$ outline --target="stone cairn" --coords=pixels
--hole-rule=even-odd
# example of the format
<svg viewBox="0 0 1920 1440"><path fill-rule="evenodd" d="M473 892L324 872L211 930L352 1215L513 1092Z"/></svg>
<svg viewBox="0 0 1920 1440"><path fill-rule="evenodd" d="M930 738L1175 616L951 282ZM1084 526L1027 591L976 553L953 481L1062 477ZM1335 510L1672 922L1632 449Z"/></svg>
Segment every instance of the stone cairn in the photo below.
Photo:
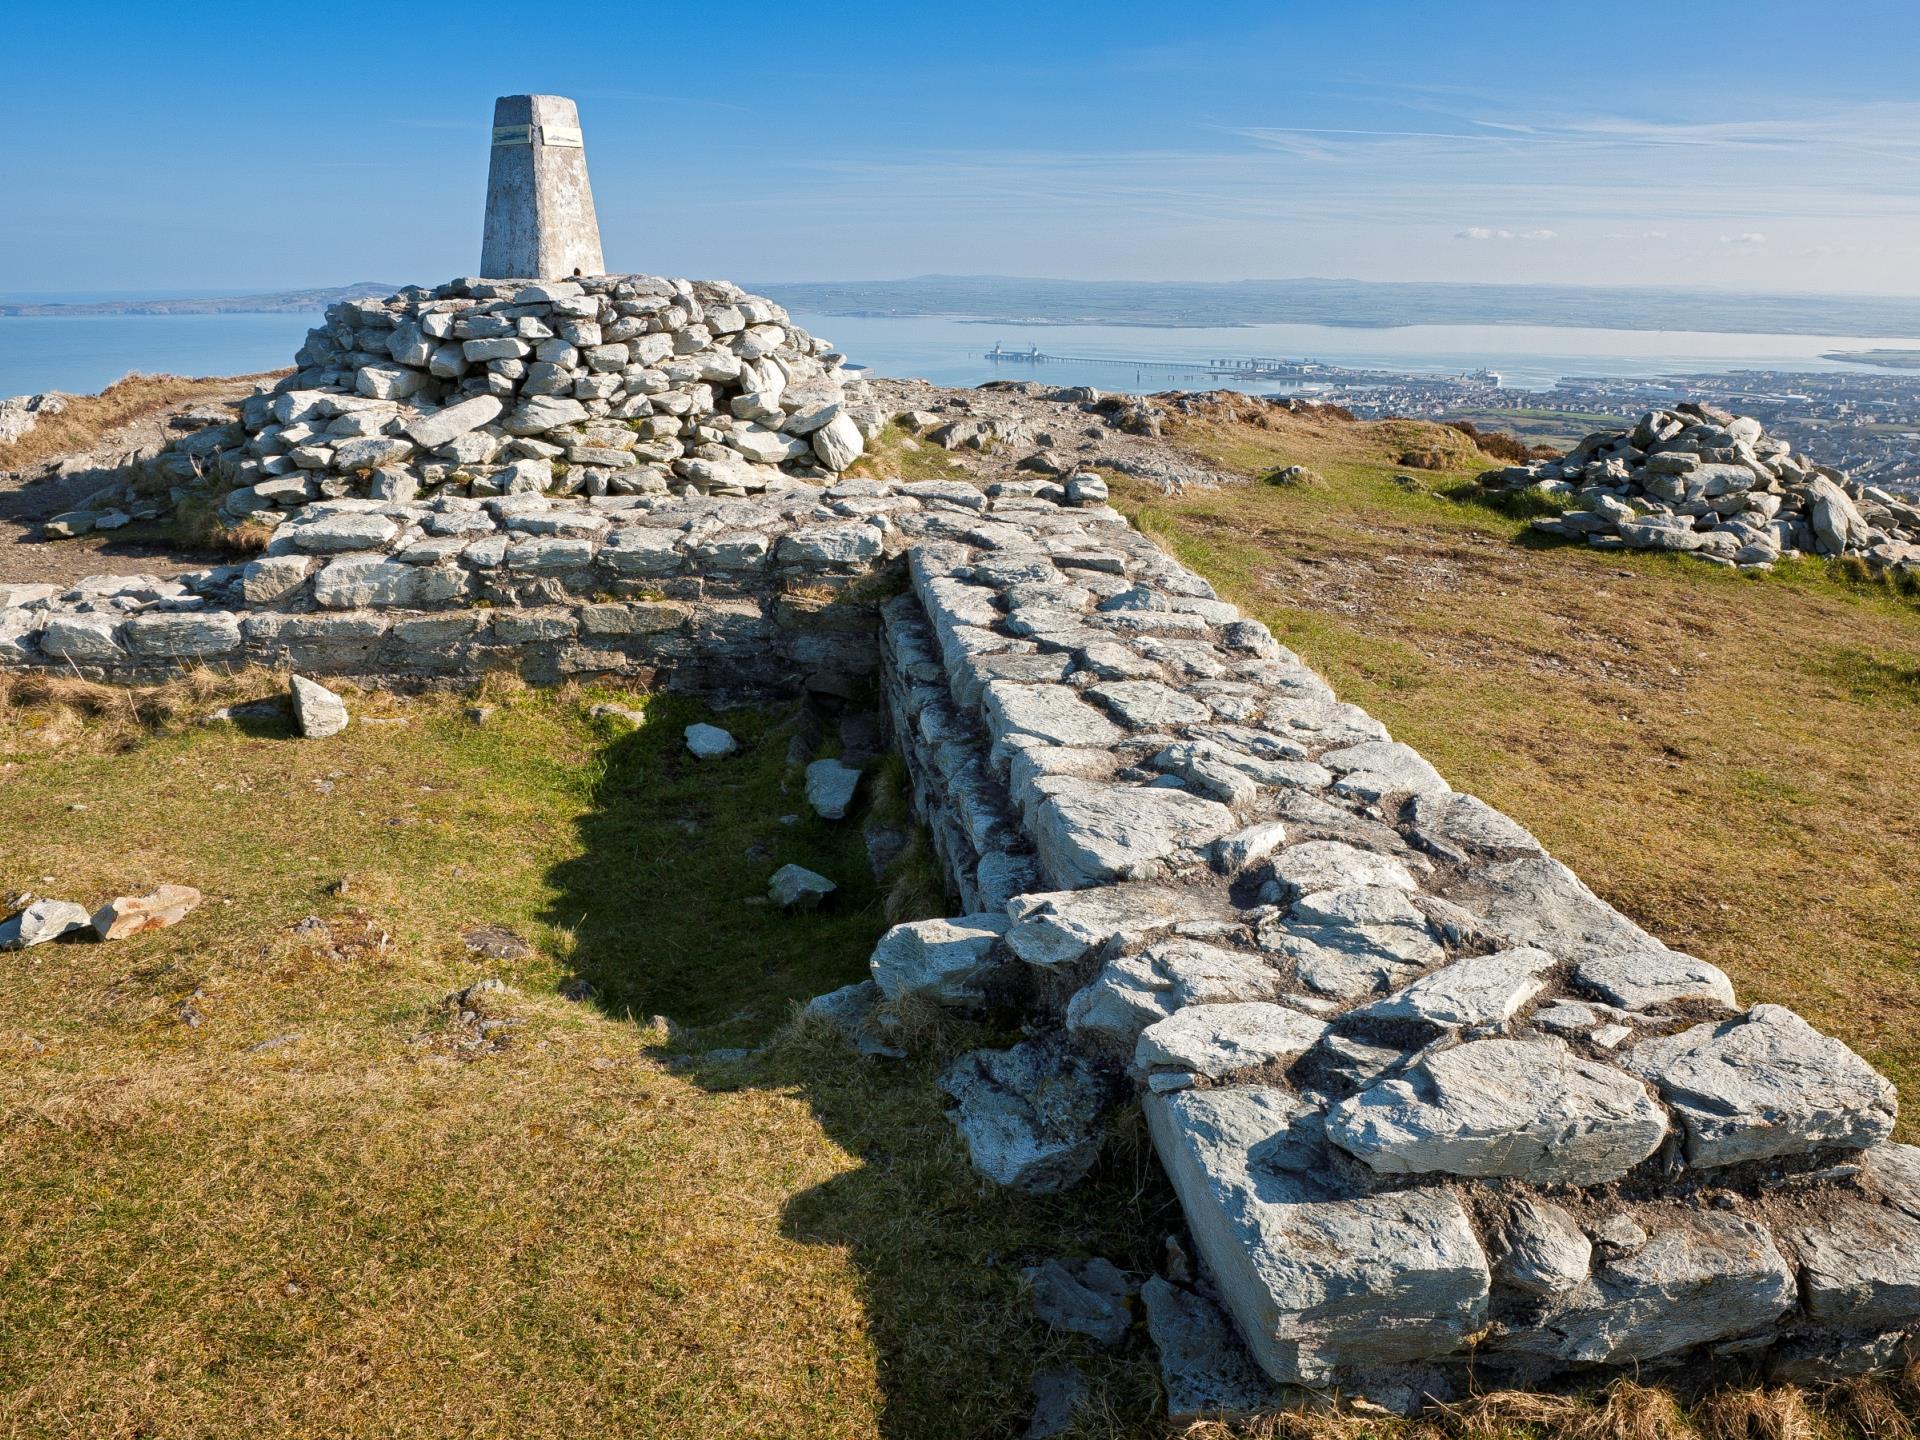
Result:
<svg viewBox="0 0 1920 1440"><path fill-rule="evenodd" d="M1719 968L1664 945L1599 899L1516 822L1467 795L1127 522L1093 474L977 485L839 477L860 429L825 350L731 287L586 276L558 282L467 282L342 311L301 355L301 372L203 450L232 485L228 513L280 521L261 558L170 580L104 576L72 586L0 586L0 662L127 681L213 660L345 675L459 678L514 664L533 677L606 674L732 698L859 694L874 678L959 914L892 928L871 955L870 975L809 1007L867 1052L894 1054L924 1006L990 1013L1027 1038L960 1057L940 1080L974 1165L1024 1193L1059 1192L1094 1169L1114 1107L1136 1094L1189 1233L1139 1290L1175 1417L1256 1412L1333 1389L1401 1411L1478 1386L1536 1385L1609 1367L1741 1367L1800 1381L1897 1365L1920 1330L1920 1149L1893 1143L1895 1089L1849 1048L1778 1005L1742 1006ZM1703 501L1808 492L1815 531L1831 484L1728 418L1652 416L1581 480L1683 479L1755 458ZM1067 1299L1122 1323L1129 1280L1107 1265L1045 1273L1047 1305ZM1734 442L1671 451L1665 443L1705 426Z"/></svg>
<svg viewBox="0 0 1920 1440"><path fill-rule="evenodd" d="M1705 405L1682 404L1671 410L1650 411L1627 431L1590 435L1560 460L1494 470L1481 477L1482 486L1508 492L1534 492L1574 500L1580 508L1532 522L1536 530L1604 548L1654 549L1686 553L1719 565L1764 569L1781 559L1804 555L1857 556L1874 569L1920 573L1920 505L1816 463L1766 434L1759 421Z"/></svg>

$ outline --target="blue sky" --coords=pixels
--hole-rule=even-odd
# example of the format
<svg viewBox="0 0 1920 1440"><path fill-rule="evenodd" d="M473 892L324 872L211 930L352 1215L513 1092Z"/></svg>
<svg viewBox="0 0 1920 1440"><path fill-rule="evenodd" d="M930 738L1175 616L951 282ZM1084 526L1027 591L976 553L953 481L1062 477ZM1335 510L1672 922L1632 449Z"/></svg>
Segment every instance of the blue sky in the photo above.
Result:
<svg viewBox="0 0 1920 1440"><path fill-rule="evenodd" d="M497 93L546 90L578 99L610 267L759 281L985 273L1144 279L1282 277L1669 284L1920 294L1920 4L1844 3L1362 3L1039 3L377 6L327 5L7 5L0 23L0 291L243 291L363 279L438 280L476 267L491 103Z"/></svg>

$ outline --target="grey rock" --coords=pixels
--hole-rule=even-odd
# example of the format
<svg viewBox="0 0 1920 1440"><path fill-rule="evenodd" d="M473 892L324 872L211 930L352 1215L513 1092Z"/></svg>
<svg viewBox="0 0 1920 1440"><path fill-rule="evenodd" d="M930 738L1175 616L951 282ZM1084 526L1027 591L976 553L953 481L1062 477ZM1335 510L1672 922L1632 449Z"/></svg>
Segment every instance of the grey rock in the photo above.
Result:
<svg viewBox="0 0 1920 1440"><path fill-rule="evenodd" d="M1324 1384L1344 1370L1431 1359L1459 1348L1484 1322L1491 1278L1472 1225L1457 1196L1446 1186L1372 1193L1351 1187L1330 1162L1319 1113L1297 1095L1264 1086L1150 1093L1144 1103L1155 1147L1178 1193L1200 1252L1257 1361L1270 1376L1287 1383Z"/></svg>
<svg viewBox="0 0 1920 1440"><path fill-rule="evenodd" d="M730 733L719 727L704 723L696 723L685 727L684 736L688 750L698 759L705 760L725 757L734 754L738 749L738 743Z"/></svg>
<svg viewBox="0 0 1920 1440"><path fill-rule="evenodd" d="M805 784L808 802L820 817L830 820L843 820L851 806L861 777L861 771L836 759L829 758L812 762L806 767Z"/></svg>
<svg viewBox="0 0 1920 1440"><path fill-rule="evenodd" d="M1404 1075L1386 1079L1335 1106L1327 1119L1327 1138L1383 1174L1440 1173L1482 1177L1511 1177L1537 1184L1595 1185L1618 1179L1655 1152L1667 1134L1667 1118L1642 1083L1610 1067L1575 1056L1561 1041L1486 1039L1428 1056Z"/></svg>
<svg viewBox="0 0 1920 1440"><path fill-rule="evenodd" d="M1602 999L1629 1011L1640 1011L1684 1001L1706 1000L1732 1010L1735 1006L1735 994L1729 978L1715 966L1687 954L1661 949L1588 959L1575 967L1574 982Z"/></svg>
<svg viewBox="0 0 1920 1440"><path fill-rule="evenodd" d="M1058 1043L1028 1040L1004 1051L981 1050L965 1054L942 1074L939 1087L957 1102L952 1115L976 1169L999 1184L1029 1194L1053 1194L1080 1181L1093 1166L1103 1140L1099 1121L1110 1095L1109 1085L1079 1057Z"/></svg>
<svg viewBox="0 0 1920 1440"><path fill-rule="evenodd" d="M1685 1125L1687 1161L1699 1169L1801 1153L1824 1147L1862 1149L1886 1138L1893 1128L1897 1103L1893 1086L1840 1041L1822 1035L1799 1016L1778 1005L1757 1005L1740 1019L1696 1026L1673 1036L1641 1040L1623 1061L1628 1069L1654 1083Z"/></svg>
<svg viewBox="0 0 1920 1440"><path fill-rule="evenodd" d="M1513 947L1534 946L1573 961L1662 948L1659 942L1596 897L1572 872L1555 860L1541 857L1498 862L1474 869L1444 890L1444 897L1476 917L1483 932L1494 941Z"/></svg>
<svg viewBox="0 0 1920 1440"><path fill-rule="evenodd" d="M1000 942L1011 922L1002 914L984 913L953 918L911 922L891 927L876 945L869 963L874 980L884 997L891 1001L911 996L950 1006L971 1006L985 999L984 986L997 970Z"/></svg>
<svg viewBox="0 0 1920 1440"><path fill-rule="evenodd" d="M1558 1206L1536 1198L1523 1195L1515 1199L1495 1236L1494 1268L1497 1279L1529 1295L1544 1297L1571 1293L1589 1278L1594 1245L1567 1213Z"/></svg>
<svg viewBox="0 0 1920 1440"><path fill-rule="evenodd" d="M1364 1007L1355 1014L1370 1020L1416 1021L1445 1029L1497 1024L1507 1020L1546 986L1546 977L1557 961L1543 949L1522 948L1459 960L1417 980L1399 992Z"/></svg>
<svg viewBox="0 0 1920 1440"><path fill-rule="evenodd" d="M54 900L37 900L0 923L0 952L22 950L91 928L91 916L84 906L71 902Z"/></svg>
<svg viewBox="0 0 1920 1440"><path fill-rule="evenodd" d="M1672 1355L1702 1344L1765 1330L1793 1309L1797 1299L1793 1271L1763 1228L1745 1218L1709 1213L1672 1216L1635 1252L1598 1263L1590 1279L1562 1297L1542 1320L1493 1339L1490 1348L1540 1354L1571 1362L1615 1365Z"/></svg>
<svg viewBox="0 0 1920 1440"><path fill-rule="evenodd" d="M1393 857L1370 852L1336 840L1308 840L1291 845L1276 856L1270 869L1284 896L1289 898L1356 887L1389 887L1411 892L1419 887L1406 866Z"/></svg>
<svg viewBox="0 0 1920 1440"><path fill-rule="evenodd" d="M1285 1390L1265 1375L1253 1362L1230 1320L1213 1301L1155 1275L1146 1280L1141 1292L1149 1334L1156 1347L1169 1420L1177 1424L1204 1419L1246 1419L1275 1409L1288 1398Z"/></svg>
<svg viewBox="0 0 1920 1440"><path fill-rule="evenodd" d="M311 679L296 674L289 677L289 696L298 730L304 738L315 739L328 738L344 730L349 722L348 710L341 697Z"/></svg>
<svg viewBox="0 0 1920 1440"><path fill-rule="evenodd" d="M1070 1034L1099 1043L1125 1055L1132 1055L1141 1031L1190 1006L1268 998L1278 986L1279 976L1261 957L1245 955L1193 940L1176 938L1158 941L1139 954L1109 958L1095 978L1069 999L1065 1021Z"/></svg>
<svg viewBox="0 0 1920 1440"><path fill-rule="evenodd" d="M1064 776L1047 776L1034 783L1035 798L1025 807L1030 836L1044 874L1055 885L1069 889L1118 879L1147 878L1158 872L1164 862L1202 849L1235 827L1234 813L1221 804L1176 790L1103 783Z"/></svg>
<svg viewBox="0 0 1920 1440"><path fill-rule="evenodd" d="M505 412L505 403L499 396L481 395L463 400L419 417L407 425L404 434L423 450L433 450L498 419Z"/></svg>
<svg viewBox="0 0 1920 1440"><path fill-rule="evenodd" d="M1131 1323L1129 1300L1133 1289L1124 1272L1105 1259L1095 1258L1082 1261L1048 1260L1024 1271L1036 1316L1054 1330L1084 1335L1103 1348L1113 1348L1125 1338Z"/></svg>
<svg viewBox="0 0 1920 1440"><path fill-rule="evenodd" d="M887 1042L876 1015L884 997L873 980L868 979L813 998L803 1009L804 1015L833 1027L863 1055L903 1058L906 1052Z"/></svg>
<svg viewBox="0 0 1920 1440"><path fill-rule="evenodd" d="M768 894L773 903L786 910L812 910L818 908L825 898L837 889L835 883L823 876L796 864L783 865L770 879Z"/></svg>
<svg viewBox="0 0 1920 1440"><path fill-rule="evenodd" d="M1079 891L1044 892L1017 897L1008 905L1011 924L1006 937L1008 945L1023 962L1045 969L1071 966L1097 951L1130 947L1165 935L1181 924L1217 918L1220 906L1211 896L1188 889L1146 884L1124 884Z"/></svg>
<svg viewBox="0 0 1920 1440"><path fill-rule="evenodd" d="M1329 1029L1327 1022L1279 1004L1262 1001L1192 1004L1147 1027L1139 1036L1133 1058L1134 1067L1142 1072L1166 1066L1219 1079L1240 1071L1298 1057L1316 1044Z"/></svg>

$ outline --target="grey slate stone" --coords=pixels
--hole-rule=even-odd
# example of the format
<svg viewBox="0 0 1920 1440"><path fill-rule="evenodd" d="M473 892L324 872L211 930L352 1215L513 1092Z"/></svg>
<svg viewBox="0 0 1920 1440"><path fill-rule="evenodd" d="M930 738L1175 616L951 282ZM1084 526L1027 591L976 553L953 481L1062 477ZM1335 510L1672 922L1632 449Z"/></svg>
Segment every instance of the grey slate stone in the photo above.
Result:
<svg viewBox="0 0 1920 1440"><path fill-rule="evenodd" d="M1048 1260L1024 1271L1036 1316L1051 1329L1083 1335L1102 1348L1117 1346L1125 1337L1132 1323L1129 1302L1132 1288L1125 1274L1110 1262L1099 1257L1078 1261Z"/></svg>
<svg viewBox="0 0 1920 1440"><path fill-rule="evenodd" d="M1025 1041L1009 1049L973 1051L959 1058L940 1076L940 1088L957 1102L951 1116L968 1148L974 1167L997 1183L1028 1194L1052 1194L1082 1180L1097 1158L1102 1141L1101 1114L1109 1099L1109 1085L1079 1057L1059 1043Z"/></svg>
<svg viewBox="0 0 1920 1440"><path fill-rule="evenodd" d="M1574 982L1607 1002L1634 1012L1684 1001L1705 1000L1732 1009L1736 1005L1733 987L1727 976L1716 967L1695 957L1663 948L1585 960L1574 969Z"/></svg>
<svg viewBox="0 0 1920 1440"><path fill-rule="evenodd" d="M1139 1036L1132 1061L1137 1070L1144 1072L1157 1067L1169 1067L1218 1079L1246 1069L1296 1057L1313 1047L1326 1034L1328 1023L1280 1004L1260 1000L1188 1005L1146 1028Z"/></svg>
<svg viewBox="0 0 1920 1440"><path fill-rule="evenodd" d="M1149 1094L1144 1103L1156 1148L1181 1200L1200 1253L1257 1361L1270 1376L1287 1383L1326 1384L1347 1367L1369 1369L1451 1353L1484 1323L1491 1276L1466 1212L1450 1188L1436 1187L1370 1193L1350 1186L1329 1161L1320 1115L1310 1104L1286 1091L1265 1087L1236 1087Z"/></svg>
<svg viewBox="0 0 1920 1440"><path fill-rule="evenodd" d="M1004 914L984 913L953 918L910 922L889 928L876 945L869 962L873 979L889 1001L911 996L950 1006L969 1006L985 999L983 987L997 969L1000 942L1010 923Z"/></svg>
<svg viewBox="0 0 1920 1440"><path fill-rule="evenodd" d="M1687 1163L1702 1168L1804 1153L1821 1147L1864 1148L1886 1138L1895 1120L1896 1099L1893 1086L1840 1041L1824 1036L1796 1014L1778 1005L1758 1005L1738 1019L1695 1026L1676 1035L1641 1040L1622 1061L1626 1068L1654 1083L1685 1125Z"/></svg>
<svg viewBox="0 0 1920 1440"><path fill-rule="evenodd" d="M344 730L350 721L345 702L335 693L307 677L295 674L289 677L289 695L297 728L304 738L315 739L328 738Z"/></svg>
<svg viewBox="0 0 1920 1440"><path fill-rule="evenodd" d="M91 928L91 916L84 906L71 902L54 900L36 900L0 923L0 952L21 950Z"/></svg>
<svg viewBox="0 0 1920 1440"><path fill-rule="evenodd" d="M1585 1364L1618 1364L1656 1359L1709 1342L1765 1330L1792 1310L1797 1300L1794 1273L1765 1230L1748 1219L1717 1213L1667 1214L1663 1225L1633 1253L1600 1262L1587 1282L1575 1288L1541 1319L1490 1341L1492 1350L1517 1350Z"/></svg>
<svg viewBox="0 0 1920 1440"><path fill-rule="evenodd" d="M853 801L861 776L861 771L836 759L829 758L815 761L806 766L805 785L808 802L820 817L830 820L839 820L845 817Z"/></svg>
<svg viewBox="0 0 1920 1440"><path fill-rule="evenodd" d="M1427 1057L1405 1074L1387 1079L1333 1107L1326 1126L1329 1139L1383 1174L1440 1172L1477 1177L1510 1177L1536 1184L1596 1185L1618 1179L1656 1151L1667 1133L1667 1118L1641 1082L1613 1068L1575 1056L1561 1041L1488 1039L1468 1043Z"/></svg>
<svg viewBox="0 0 1920 1440"><path fill-rule="evenodd" d="M1545 975L1556 965L1555 958L1544 950L1521 948L1458 960L1413 982L1404 989L1353 1013L1370 1020L1418 1021L1442 1029L1496 1024L1507 1020L1546 986Z"/></svg>
<svg viewBox="0 0 1920 1440"><path fill-rule="evenodd" d="M1204 1419L1245 1419L1275 1409L1289 1398L1285 1389L1266 1376L1254 1363L1227 1316L1213 1301L1155 1275L1146 1280L1141 1292L1149 1334L1156 1347L1169 1420L1177 1424Z"/></svg>

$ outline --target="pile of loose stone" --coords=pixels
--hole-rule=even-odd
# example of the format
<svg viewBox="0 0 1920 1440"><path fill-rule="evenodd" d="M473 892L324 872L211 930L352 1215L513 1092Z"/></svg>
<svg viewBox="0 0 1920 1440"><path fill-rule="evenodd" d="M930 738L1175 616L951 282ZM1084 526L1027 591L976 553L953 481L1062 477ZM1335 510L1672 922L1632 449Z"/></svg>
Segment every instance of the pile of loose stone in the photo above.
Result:
<svg viewBox="0 0 1920 1440"><path fill-rule="evenodd" d="M1882 489L1850 481L1842 472L1815 463L1766 433L1758 420L1692 403L1647 413L1625 432L1591 435L1560 460L1499 469L1480 477L1489 489L1536 492L1573 499L1580 508L1532 522L1537 530L1605 548L1656 549L1688 553L1717 564L1753 569L1799 555L1858 556L1874 568L1920 572L1920 506Z"/></svg>
<svg viewBox="0 0 1920 1440"><path fill-rule="evenodd" d="M1598 899L1515 822L1465 794L1124 520L1096 475L1023 472L992 485L833 478L799 454L778 463L695 452L743 429L702 422L643 465L561 462L605 479L556 494L554 458L536 452L459 462L387 455L353 495L304 487L362 483L338 453L358 441L423 445L416 428L480 400L514 413L546 397L492 393L530 375L493 369L435 378L437 410L374 394L402 364L389 360L307 351L297 380L259 405L332 406L271 424L329 455L244 487L281 521L259 559L177 578L101 577L72 586L0 586L0 661L128 680L203 662L272 664L315 675L464 677L509 664L536 678L607 673L728 697L860 693L876 669L915 798L963 914L894 928L873 952L871 979L815 1001L814 1012L872 1053L897 1052L924 1006L991 1013L1025 1030L1020 1044L964 1055L942 1077L976 1167L1002 1184L1041 1194L1079 1182L1100 1160L1113 1107L1137 1093L1190 1232L1140 1291L1175 1415L1255 1411L1333 1388L1403 1410L1476 1383L1531 1385L1598 1366L1739 1363L1798 1379L1894 1364L1920 1323L1920 1150L1892 1144L1894 1088L1855 1054L1779 1006L1742 1007L1719 969L1666 947ZM1046 1285L1109 1324L1130 1279L1083 1267ZM357 397L393 409L403 434L333 432ZM458 315L422 290L379 312L429 338L419 315ZM820 812L844 808L859 777L822 771L808 786ZM622 303L623 281L585 282L579 294L519 304ZM623 406L713 384L695 379L652 395L622 389L572 404ZM750 319L728 286L669 291ZM775 899L797 905L825 893L802 872ZM749 425L806 443L764 409ZM293 505L258 492L286 479L300 487Z"/></svg>
<svg viewBox="0 0 1920 1440"><path fill-rule="evenodd" d="M213 486L227 520L273 524L315 501L536 493L630 495L687 491L734 496L756 493L783 478L831 479L858 459L882 418L829 345L793 325L783 309L729 284L626 275L543 282L463 280L332 306L296 357L297 372L243 403L237 423L204 429L146 463L133 487L168 487L174 500ZM82 533L87 518L67 516L55 533Z"/></svg>

